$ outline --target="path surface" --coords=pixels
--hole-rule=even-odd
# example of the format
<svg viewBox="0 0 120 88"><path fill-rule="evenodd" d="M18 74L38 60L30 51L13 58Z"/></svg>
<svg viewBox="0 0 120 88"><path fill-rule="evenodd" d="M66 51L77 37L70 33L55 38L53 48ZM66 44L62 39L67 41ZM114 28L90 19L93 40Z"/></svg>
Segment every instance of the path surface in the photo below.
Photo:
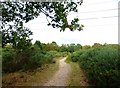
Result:
<svg viewBox="0 0 120 88"><path fill-rule="evenodd" d="M66 85L68 81L69 76L71 69L70 65L65 62L66 58L64 58L60 60L59 64L59 68L58 72L54 75L52 79L50 79L46 84L45 82L44 86L66 86Z"/></svg>

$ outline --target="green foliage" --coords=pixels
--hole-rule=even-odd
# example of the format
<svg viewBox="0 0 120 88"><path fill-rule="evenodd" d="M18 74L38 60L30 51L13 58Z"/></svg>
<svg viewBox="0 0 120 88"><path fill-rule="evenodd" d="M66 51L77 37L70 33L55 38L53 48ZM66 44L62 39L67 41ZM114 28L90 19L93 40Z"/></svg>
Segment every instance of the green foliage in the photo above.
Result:
<svg viewBox="0 0 120 88"><path fill-rule="evenodd" d="M2 58L3 72L4 73L17 71L21 69L27 69L23 67L26 67L24 65L30 62L30 58L33 54L31 49L17 50L14 49L9 47L4 47L6 48L3 48L2 54Z"/></svg>
<svg viewBox="0 0 120 88"><path fill-rule="evenodd" d="M69 55L69 59L74 62L77 62L79 60L80 56L86 52L86 50L82 49L83 50L76 51L72 53Z"/></svg>
<svg viewBox="0 0 120 88"><path fill-rule="evenodd" d="M2 55L2 48L0 46L0 55Z"/></svg>
<svg viewBox="0 0 120 88"><path fill-rule="evenodd" d="M15 65L14 61L15 57L15 53L16 54L14 50L15 49L8 48L6 48L2 50L2 56L3 60L2 58L2 63L3 67L2 65L2 70L3 74L5 72L10 72L14 70L13 66Z"/></svg>
<svg viewBox="0 0 120 88"><path fill-rule="evenodd" d="M3 24L7 22L11 22L13 21L15 23L22 21L28 22L33 19L37 17L42 13L47 17L49 17L51 20L52 21L47 24L50 25L54 28L61 28L61 31L63 31L66 29L64 28L68 28L72 31L76 29L79 30L83 29L82 28L82 26L78 24L79 19L78 18L74 18L71 23L72 24L68 24L67 20L67 16L71 11L76 12L78 12L78 6L82 4L83 2L80 0L76 2L67 0L68 1L56 2L41 2L43 3L39 2L3 2L1 3L2 9L2 18ZM11 15L12 14L14 15Z"/></svg>
<svg viewBox="0 0 120 88"><path fill-rule="evenodd" d="M2 47L4 47L7 43L8 45L8 43L12 45L13 48L22 49L23 49L30 46L31 44L30 45L31 39L28 37L31 37L29 36L33 34L32 33L29 29L25 28L22 27L24 26L19 25L19 27L16 26L15 30L16 28L15 32L14 30L10 30L13 28L9 29L10 28L2 30Z"/></svg>
<svg viewBox="0 0 120 88"><path fill-rule="evenodd" d="M90 49L92 47L90 45L87 45L83 46L83 49Z"/></svg>
<svg viewBox="0 0 120 88"><path fill-rule="evenodd" d="M68 53L66 52L64 52L52 51L47 52L55 58L56 57L63 57L67 56Z"/></svg>
<svg viewBox="0 0 120 88"><path fill-rule="evenodd" d="M28 63L25 63L23 68L24 70L33 69L40 67L43 65L44 54L42 54L42 53L38 51L32 55L27 62Z"/></svg>
<svg viewBox="0 0 120 88"><path fill-rule="evenodd" d="M51 43L46 44L45 48L44 46L45 50L46 51L57 51L59 48L57 44L58 43L53 42Z"/></svg>
<svg viewBox="0 0 120 88"><path fill-rule="evenodd" d="M72 53L70 57L69 55L69 59L70 59L74 62L78 61L81 68L84 69L87 74L90 81L93 85L100 85L98 86L105 85L103 86L108 85L114 86L119 84L120 82L120 76L119 78L120 73L119 68L120 66L118 54L118 44L115 48L115 45L114 47L109 45L105 45L107 46L98 47L87 49L83 49L83 50Z"/></svg>
<svg viewBox="0 0 120 88"><path fill-rule="evenodd" d="M75 51L80 51L78 50L82 49L82 45L78 44L76 46L73 42L72 44L62 45L59 50L61 52L70 52L71 53Z"/></svg>
<svg viewBox="0 0 120 88"><path fill-rule="evenodd" d="M95 48L102 47L102 44L96 43L93 44L95 45L91 46Z"/></svg>
<svg viewBox="0 0 120 88"><path fill-rule="evenodd" d="M20 70L24 70L35 69L42 66L43 65L49 63L54 63L56 62L52 59L55 57L53 53L49 52L44 52L46 51L41 50L41 47L36 47L36 45L31 47L30 47L23 50L19 49L21 50L16 50L11 47L7 47L3 48L3 56L2 61L3 69L3 73L14 72Z"/></svg>
<svg viewBox="0 0 120 88"><path fill-rule="evenodd" d="M43 48L41 42L37 40L34 44L35 47L42 50Z"/></svg>
<svg viewBox="0 0 120 88"><path fill-rule="evenodd" d="M83 27L83 25L79 24L79 20L78 18L74 18L71 22L72 23L68 24L68 20L67 18L68 14L72 11L74 12L78 12L78 6L82 4L83 2L80 0L79 0L76 2L71 1L67 0L68 1L56 2L1 2L1 9L2 13L1 17L2 25L0 27L2 30L2 44L3 48L7 43L12 43L14 47L15 45L16 47L16 43L21 41L21 40L20 38L24 36L22 39L27 40L27 37L31 35L33 33L26 28L25 29L23 24L24 22L26 23L32 20L40 15L40 13L42 13L47 17L51 19L50 23L47 19L48 23L48 27L50 25L54 28L58 28L62 29L59 31L65 31L66 28L68 28L72 31L77 30L81 31ZM20 36L16 36L19 34L20 34ZM26 33L27 32L29 33Z"/></svg>

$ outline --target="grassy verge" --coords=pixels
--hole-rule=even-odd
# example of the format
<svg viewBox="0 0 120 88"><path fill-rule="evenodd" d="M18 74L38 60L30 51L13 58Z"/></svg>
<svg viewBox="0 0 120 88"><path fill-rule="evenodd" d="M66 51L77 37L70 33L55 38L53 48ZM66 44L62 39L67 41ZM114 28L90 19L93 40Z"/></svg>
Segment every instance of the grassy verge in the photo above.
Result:
<svg viewBox="0 0 120 88"><path fill-rule="evenodd" d="M21 71L13 73L8 74L4 76L3 77L2 82L3 80L3 86L6 85L21 86L40 86L44 84L46 82L56 73L59 68L59 59L58 58L54 59L56 60L56 63L54 64L48 64L44 66L41 68L36 69L35 71L31 71L21 72Z"/></svg>
<svg viewBox="0 0 120 88"><path fill-rule="evenodd" d="M78 63L71 62L69 61L65 61L71 65L71 72L68 84L68 86L88 86L87 80L83 72L79 66Z"/></svg>

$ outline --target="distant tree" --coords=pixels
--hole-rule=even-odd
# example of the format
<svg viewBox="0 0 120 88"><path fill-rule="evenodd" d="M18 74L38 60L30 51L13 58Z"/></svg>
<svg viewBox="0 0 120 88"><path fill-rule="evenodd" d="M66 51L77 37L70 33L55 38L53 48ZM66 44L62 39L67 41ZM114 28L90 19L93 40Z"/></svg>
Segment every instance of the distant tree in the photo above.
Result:
<svg viewBox="0 0 120 88"><path fill-rule="evenodd" d="M43 51L47 52L45 51L48 51L46 49L46 45L48 44L42 43L42 47Z"/></svg>
<svg viewBox="0 0 120 88"><path fill-rule="evenodd" d="M82 49L82 45L78 44L75 46L75 50L79 50Z"/></svg>
<svg viewBox="0 0 120 88"><path fill-rule="evenodd" d="M56 50L56 52L59 48L59 47L56 42L53 41L52 43L45 44L47 45L45 47L46 51L51 51L52 49L52 51Z"/></svg>
<svg viewBox="0 0 120 88"><path fill-rule="evenodd" d="M104 46L108 45L106 44L108 43L104 43Z"/></svg>
<svg viewBox="0 0 120 88"><path fill-rule="evenodd" d="M102 44L98 43L94 43L94 45L92 47L96 48L102 46Z"/></svg>
<svg viewBox="0 0 120 88"><path fill-rule="evenodd" d="M63 43L61 47L60 45L59 52L67 52L68 51L68 47L64 44Z"/></svg>
<svg viewBox="0 0 120 88"><path fill-rule="evenodd" d="M58 44L54 41L51 43L56 45Z"/></svg>
<svg viewBox="0 0 120 88"><path fill-rule="evenodd" d="M92 47L89 45L85 45L85 47L84 45L82 49L88 49Z"/></svg>
<svg viewBox="0 0 120 88"><path fill-rule="evenodd" d="M71 53L75 51L75 44L73 43L69 45L68 48L68 52L72 52Z"/></svg>
<svg viewBox="0 0 120 88"><path fill-rule="evenodd" d="M39 49L43 50L41 49L43 49L42 46L41 42L37 40L36 41L34 44L34 46L39 47Z"/></svg>
<svg viewBox="0 0 120 88"><path fill-rule="evenodd" d="M56 49L56 52L59 48L59 47L55 41L54 41L51 43L54 48L55 51Z"/></svg>

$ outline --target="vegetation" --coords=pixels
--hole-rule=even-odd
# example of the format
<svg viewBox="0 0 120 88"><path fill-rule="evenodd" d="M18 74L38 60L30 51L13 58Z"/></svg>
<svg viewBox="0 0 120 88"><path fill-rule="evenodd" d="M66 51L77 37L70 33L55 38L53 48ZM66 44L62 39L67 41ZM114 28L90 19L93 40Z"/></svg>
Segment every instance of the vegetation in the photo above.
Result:
<svg viewBox="0 0 120 88"><path fill-rule="evenodd" d="M82 70L79 66L78 63L71 62L69 63L71 66L72 71L70 75L68 84L66 85L71 86L89 86L88 83L88 81L85 74L84 74Z"/></svg>
<svg viewBox="0 0 120 88"><path fill-rule="evenodd" d="M4 76L7 72L8 73L19 71L29 71L34 70L38 68L42 68L45 64L56 63L56 61L52 58L59 57L63 57L68 56L66 62L67 62L71 65L72 69L72 72L69 81L69 86L84 85L88 85L88 83L86 82L89 82L90 85L105 86L109 85L112 86L118 85L120 81L119 74L120 76L120 71L119 66L120 66L118 50L119 46L119 45L106 44L104 45L99 44L95 44L92 46L80 46L79 44L75 45L75 44L66 45L58 46L57 43L54 42L46 44L39 42L41 41L36 41L35 43L30 45L28 48L24 49L15 49L10 45L8 45L1 49L3 50L2 53L3 74ZM81 80L87 80L88 78L88 81L83 81ZM79 48L75 48L79 46ZM86 77L86 78L83 77L87 76Z"/></svg>
<svg viewBox="0 0 120 88"><path fill-rule="evenodd" d="M1 6L0 8L2 11L2 15L0 16L2 25L0 26L2 30L0 31L0 35L2 38L0 37L0 46L2 46L2 58L2 69L3 75L6 75L6 73L10 73L22 70L23 71L27 71L39 68L43 68L41 67L46 64L55 63L56 61L52 58L57 57L61 57L69 55L68 56L68 60L74 62L75 62L75 64L72 64L73 68L79 70L78 67L76 64L79 63L79 66L83 69L86 74L88 79L89 79L90 84L95 85L109 85L113 86L115 85L119 85L120 81L120 62L119 58L118 45L106 45L108 44L102 45L97 43L92 46L92 47L88 45L82 47L80 44L75 45L75 44L66 45L58 46L56 42L52 41L54 42L46 44L39 42L41 41L36 41L33 45L31 42L32 39L30 37L33 33L29 29L24 27L24 22L28 22L33 19L37 17L42 13L47 17L45 18L49 18L52 20L48 21L48 26L50 25L54 28L60 28L60 31L65 31L66 28L68 28L72 31L77 30L81 31L82 30L84 26L82 24L78 24L79 20L78 18L74 18L68 25L68 21L67 17L70 12L78 12L78 11L77 7L82 4L83 0L78 0L78 2L72 2L68 0L67 1L57 2L1 2ZM78 83L78 81L73 81L73 86L75 82ZM74 70L79 75L79 71L78 72ZM0 52L0 58L1 56L1 50ZM75 76L76 78L80 76ZM2 40L2 45L1 43Z"/></svg>
<svg viewBox="0 0 120 88"><path fill-rule="evenodd" d="M66 51L64 50L60 50L55 42L53 42L50 44L42 44L38 41L33 45L31 42L32 39L30 37L33 33L29 29L24 27L24 22L26 23L32 20L40 15L40 13L43 13L46 17L51 19L50 23L47 18L48 23L48 27L50 25L54 28L58 28L62 29L59 31L65 31L66 28L69 28L72 32L73 30L77 30L81 31L83 26L83 25L78 24L79 19L78 18L74 18L69 25L68 22L67 16L71 11L76 12L78 12L77 7L82 4L82 1L72 2L68 0L68 2L64 1L60 2L1 2L1 11L2 15L0 16L2 25L0 26L2 30L0 32L1 37L2 35L2 40L0 36L0 41L2 41L2 44L0 44L2 46L3 54L2 62L3 64L3 71L1 72L5 73L14 72L22 69L23 70L36 69L34 68L41 67L43 64L48 63L55 63L52 58L54 57L58 57L63 56L68 53L63 51ZM62 53L57 53L59 51Z"/></svg>
<svg viewBox="0 0 120 88"><path fill-rule="evenodd" d="M66 28L69 28L72 32L73 30L77 30L81 31L83 27L83 25L78 23L79 21L79 19L78 18L74 18L70 23L69 25L67 17L69 13L73 11L74 12L78 12L78 6L82 4L83 1L81 0L76 1L78 2L72 2L68 0L67 1L55 2L1 2L1 11L2 15L0 16L2 25L0 26L2 30L1 32L0 30L0 34L2 34L2 47L9 43L12 44L13 47L17 47L22 44L23 45L27 43L28 44L27 42L29 42L32 40L28 37L33 34L32 33L28 28L25 28L23 23L25 22L26 23L35 18L41 15L39 14L42 13L48 18L51 19L50 21L47 19L48 23L48 26L52 25L51 26L54 28L58 28L62 29L59 31L65 31ZM20 48L22 48L21 46Z"/></svg>
<svg viewBox="0 0 120 88"><path fill-rule="evenodd" d="M95 85L102 86L100 85L104 86L108 85L112 86L119 85L120 81L120 76L119 78L120 72L120 68L119 70L120 65L118 53L118 45L100 45L96 47L96 45L95 45L92 47L87 49L83 48L82 50L73 52L74 53L70 53L72 54L68 56L68 59L72 61L73 62L78 62L80 66L85 72L86 73L89 80L90 84Z"/></svg>
<svg viewBox="0 0 120 88"><path fill-rule="evenodd" d="M6 74L4 77L3 75L2 81L2 85L5 86L41 86L50 79L51 79L51 76L52 78L54 74L58 71L59 67L59 59L61 58L55 58L53 59L57 62L54 64L45 64L45 65L41 67L31 71L27 71L23 72L24 71L19 71L12 73Z"/></svg>
<svg viewBox="0 0 120 88"><path fill-rule="evenodd" d="M68 52L60 52L56 51L56 48L51 48L51 50L47 51L49 50L45 50L48 48L44 48L42 47L46 47L48 46L43 44L39 41L36 41L35 44L30 46L30 47L23 49L15 49L11 47L13 46L9 45L8 45L2 49L2 63L3 67L2 70L3 74L17 71L21 70L25 71L26 70L30 70L38 68L45 64L51 63L55 63L55 60L52 58L57 57L62 57L68 54L66 53ZM52 45L49 47L53 47Z"/></svg>

